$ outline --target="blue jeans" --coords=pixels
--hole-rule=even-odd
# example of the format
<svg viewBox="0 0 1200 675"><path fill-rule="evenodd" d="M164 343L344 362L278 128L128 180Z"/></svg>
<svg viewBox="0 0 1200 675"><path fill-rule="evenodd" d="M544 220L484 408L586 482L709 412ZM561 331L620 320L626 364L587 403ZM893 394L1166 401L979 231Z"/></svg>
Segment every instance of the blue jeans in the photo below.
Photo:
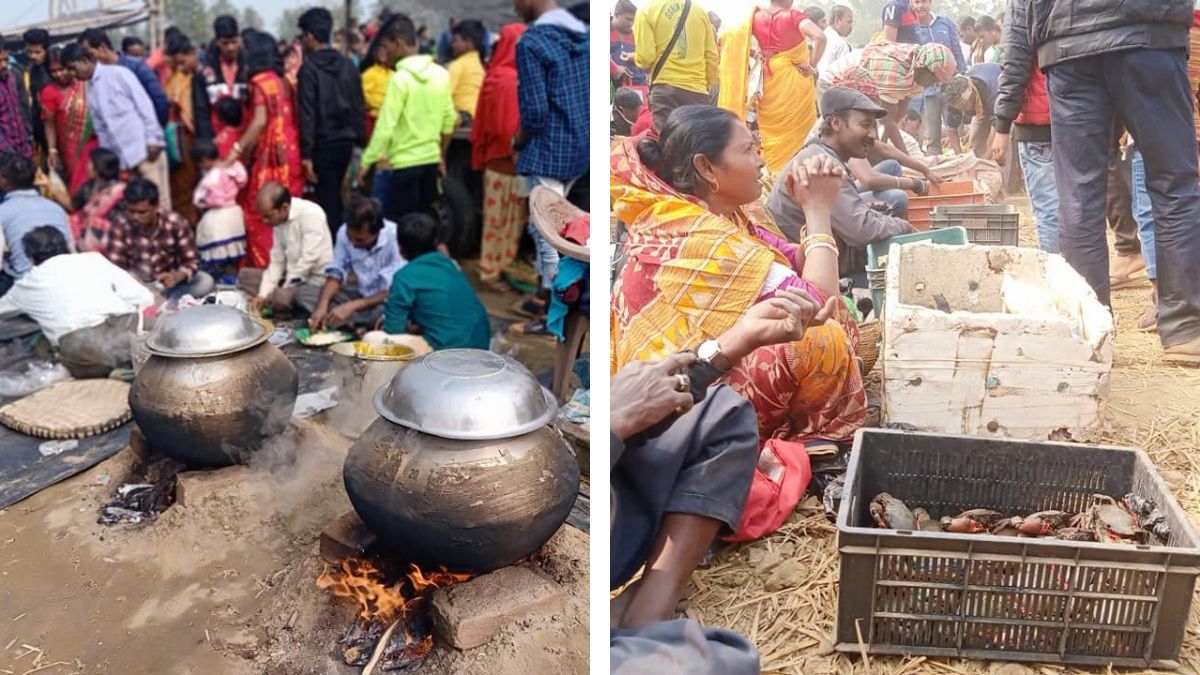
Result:
<svg viewBox="0 0 1200 675"><path fill-rule="evenodd" d="M381 212L385 214L391 213L390 207L391 203L391 184L392 170L382 170L376 169L371 188L371 197L377 201L381 207Z"/></svg>
<svg viewBox="0 0 1200 675"><path fill-rule="evenodd" d="M1110 304L1108 253L1104 208L1107 189L1107 167L1115 117L1122 119L1144 153L1146 185L1154 216L1156 266L1159 306L1158 325L1163 347L1172 347L1200 338L1200 238L1200 173L1194 141L1193 99L1187 71L1187 50L1135 48L1062 61L1046 69L1054 136L1054 163L1060 199L1062 249L1066 261L1085 277L1103 303Z"/></svg>
<svg viewBox="0 0 1200 675"><path fill-rule="evenodd" d="M1148 192L1146 178L1145 163L1140 151L1134 149L1132 157L1133 204L1133 213L1138 225L1138 230L1142 253L1146 266L1148 277L1153 280L1157 278L1156 269L1155 238L1154 219L1151 200Z"/></svg>
<svg viewBox="0 0 1200 675"><path fill-rule="evenodd" d="M1026 189L1035 219L1040 248L1045 252L1057 254L1061 252L1059 237L1060 226L1059 197L1055 177L1051 142L1041 141L1023 141L1017 143L1020 166L1024 177Z"/></svg>
<svg viewBox="0 0 1200 675"><path fill-rule="evenodd" d="M866 191L859 193L865 201L881 201L890 204L892 208L890 215L900 218L906 218L909 202L909 196L907 191L899 188L876 191ZM874 166L875 170L886 175L898 177L902 175L902 165L895 160L885 160Z"/></svg>

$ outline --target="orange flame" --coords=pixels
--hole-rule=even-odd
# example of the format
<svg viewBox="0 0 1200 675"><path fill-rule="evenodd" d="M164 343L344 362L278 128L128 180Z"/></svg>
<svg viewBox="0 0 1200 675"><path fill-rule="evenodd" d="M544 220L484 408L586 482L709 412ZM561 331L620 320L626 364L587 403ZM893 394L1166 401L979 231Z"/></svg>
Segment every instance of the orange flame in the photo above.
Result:
<svg viewBox="0 0 1200 675"><path fill-rule="evenodd" d="M334 596L351 598L359 605L361 618L389 623L405 614L427 589L444 587L470 579L472 575L450 572L443 567L438 571L424 572L414 564L406 576L412 587L411 595L407 596L402 590L402 581L390 586L384 585L383 572L368 560L351 557L343 560L339 568L326 568L316 580L318 588L329 590Z"/></svg>
<svg viewBox="0 0 1200 675"><path fill-rule="evenodd" d="M360 616L364 619L378 619L382 621L389 622L405 611L410 599L406 599L396 586L384 586L382 572L369 561L355 558L347 558L340 564L340 570L326 568L316 580L316 584L319 588L329 590L335 597L348 597L357 602L360 608Z"/></svg>

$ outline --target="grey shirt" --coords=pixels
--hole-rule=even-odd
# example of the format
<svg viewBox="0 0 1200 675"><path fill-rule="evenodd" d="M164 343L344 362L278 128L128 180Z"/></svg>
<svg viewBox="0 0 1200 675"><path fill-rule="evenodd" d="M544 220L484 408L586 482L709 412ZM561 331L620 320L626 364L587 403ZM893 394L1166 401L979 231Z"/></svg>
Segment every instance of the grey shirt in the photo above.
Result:
<svg viewBox="0 0 1200 675"><path fill-rule="evenodd" d="M861 196L859 187L849 169L833 149L819 141L805 145L787 164L768 197L766 208L781 231L793 242L799 242L805 219L802 209L787 195L782 177L791 172L797 163L822 153L828 154L841 162L847 175L832 212L832 229L837 238L853 248L915 231L909 222L871 209L867 201Z"/></svg>

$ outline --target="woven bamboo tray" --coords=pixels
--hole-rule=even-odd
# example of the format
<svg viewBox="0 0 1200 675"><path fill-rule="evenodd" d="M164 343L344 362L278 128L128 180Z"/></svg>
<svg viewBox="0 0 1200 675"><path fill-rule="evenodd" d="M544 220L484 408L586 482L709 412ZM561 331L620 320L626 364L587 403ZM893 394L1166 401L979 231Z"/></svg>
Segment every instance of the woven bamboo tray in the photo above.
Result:
<svg viewBox="0 0 1200 675"><path fill-rule="evenodd" d="M0 424L26 435L50 439L77 439L101 434L121 426L132 418L128 400L130 384L116 380L102 379L70 380L59 382L0 408Z"/></svg>

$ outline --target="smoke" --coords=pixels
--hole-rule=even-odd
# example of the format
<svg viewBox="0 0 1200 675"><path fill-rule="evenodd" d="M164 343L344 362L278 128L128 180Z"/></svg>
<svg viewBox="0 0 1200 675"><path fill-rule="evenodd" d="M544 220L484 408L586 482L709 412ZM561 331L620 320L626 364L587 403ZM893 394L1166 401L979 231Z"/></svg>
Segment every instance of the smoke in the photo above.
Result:
<svg viewBox="0 0 1200 675"><path fill-rule="evenodd" d="M293 420L282 432L270 438L256 451L249 455L247 464L251 471L265 479L268 488L261 505L284 523L286 531L296 534L317 532L327 522L349 508L342 481L342 469L350 442L325 427L302 420Z"/></svg>

